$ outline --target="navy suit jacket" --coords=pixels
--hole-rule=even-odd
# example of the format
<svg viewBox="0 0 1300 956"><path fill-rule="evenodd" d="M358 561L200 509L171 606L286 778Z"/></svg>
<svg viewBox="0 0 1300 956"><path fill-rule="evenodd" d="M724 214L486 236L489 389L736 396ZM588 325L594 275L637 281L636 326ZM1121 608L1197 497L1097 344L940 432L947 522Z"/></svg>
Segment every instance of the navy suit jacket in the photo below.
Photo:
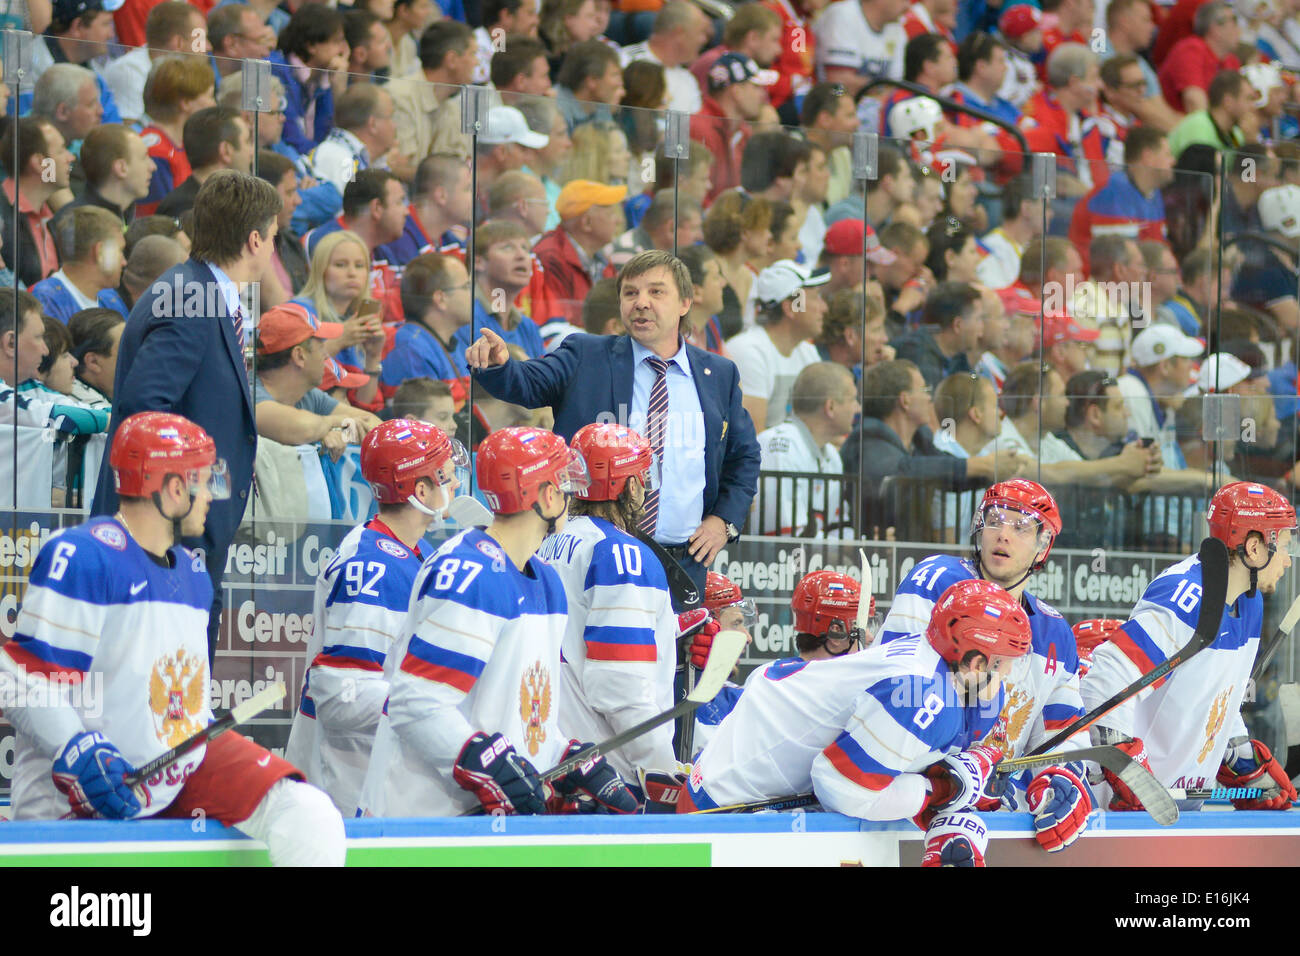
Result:
<svg viewBox="0 0 1300 956"><path fill-rule="evenodd" d="M203 537L185 543L204 548L211 577L218 582L224 569L225 555L246 508L256 453L256 431L249 379L228 310L211 268L192 258L162 274L134 304L121 337L115 377L109 448L119 423L141 410L179 413L204 428L214 440L218 457L225 459L230 472L231 498L212 501ZM109 454L105 454L91 511L93 515L115 513L118 502Z"/></svg>
<svg viewBox="0 0 1300 956"><path fill-rule="evenodd" d="M578 332L565 338L556 351L529 361L512 360L501 366L475 373L477 379L488 392L500 399L529 408L551 406L555 416L554 431L568 441L583 426L597 421L627 423L632 407L634 377L632 343L628 336L595 336ZM732 361L687 344L687 353L705 423L705 475L703 516L716 515L740 528L746 521L756 490L761 456L751 418L742 404L738 369Z"/></svg>

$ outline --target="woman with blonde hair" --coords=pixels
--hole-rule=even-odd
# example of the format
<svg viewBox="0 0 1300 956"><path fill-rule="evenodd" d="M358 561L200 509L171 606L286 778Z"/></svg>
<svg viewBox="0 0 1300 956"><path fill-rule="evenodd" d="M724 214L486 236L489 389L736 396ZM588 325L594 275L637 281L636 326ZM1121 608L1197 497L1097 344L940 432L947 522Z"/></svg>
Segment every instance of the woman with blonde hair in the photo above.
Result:
<svg viewBox="0 0 1300 956"><path fill-rule="evenodd" d="M373 377L379 376L386 339L378 303L369 298L371 258L364 242L355 232L340 230L328 234L320 239L311 258L309 276L300 293L292 302L302 305L321 322L342 323L344 335L326 342L326 351L344 365L360 369Z"/></svg>
<svg viewBox="0 0 1300 956"><path fill-rule="evenodd" d="M152 64L143 92L143 102L150 124L141 129L141 135L155 164L148 195L136 205L136 216L141 217L153 214L160 201L190 176L191 167L183 147L182 131L188 118L202 109L216 105L214 73L206 58L183 55L163 56Z"/></svg>
<svg viewBox="0 0 1300 956"><path fill-rule="evenodd" d="M572 149L560 167L558 179L561 185L579 179L600 182L610 185L624 185L627 181L631 157L626 136L613 122L597 121L576 126L571 135Z"/></svg>

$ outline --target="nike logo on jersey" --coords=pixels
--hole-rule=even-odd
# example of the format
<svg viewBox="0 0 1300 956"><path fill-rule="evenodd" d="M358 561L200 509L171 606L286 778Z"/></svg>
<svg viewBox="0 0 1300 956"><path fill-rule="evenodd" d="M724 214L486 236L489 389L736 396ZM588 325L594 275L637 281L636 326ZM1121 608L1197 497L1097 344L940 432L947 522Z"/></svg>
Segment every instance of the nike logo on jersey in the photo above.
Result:
<svg viewBox="0 0 1300 956"><path fill-rule="evenodd" d="M142 581L130 586L130 593L132 597L140 593L147 585L148 581Z"/></svg>
<svg viewBox="0 0 1300 956"><path fill-rule="evenodd" d="M265 755L256 762L259 767L268 767L270 759L270 754Z"/></svg>

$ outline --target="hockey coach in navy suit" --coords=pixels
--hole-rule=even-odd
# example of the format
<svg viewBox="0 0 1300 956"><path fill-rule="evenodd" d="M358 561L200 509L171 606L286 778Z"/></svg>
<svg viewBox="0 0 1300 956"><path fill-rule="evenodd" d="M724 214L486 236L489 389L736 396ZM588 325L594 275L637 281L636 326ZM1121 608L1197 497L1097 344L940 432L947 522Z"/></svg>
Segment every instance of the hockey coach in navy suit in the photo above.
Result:
<svg viewBox="0 0 1300 956"><path fill-rule="evenodd" d="M648 493L642 528L684 567L703 596L706 571L724 545L739 535L756 491L761 456L752 420L742 405L738 368L731 361L684 343L678 328L691 306L693 287L686 265L668 252L649 251L636 255L621 270L617 279L621 318L629 336L569 335L554 352L532 360L511 360L503 340L487 328L466 351L467 362L484 388L499 399L530 408L553 407L556 430L568 442L582 426L595 422L616 422L636 430L651 442L659 469L659 488Z"/></svg>
<svg viewBox="0 0 1300 956"><path fill-rule="evenodd" d="M233 171L214 173L199 190L193 209L194 231L191 259L161 274L131 309L120 343L108 444L111 448L117 425L136 412L161 411L180 414L203 427L214 440L218 457L227 463L230 498L212 501L202 539L186 539L186 546L203 548L215 592L209 627L209 656L213 654L221 607L221 583L227 553L247 505L252 480L257 439L249 376L244 359L246 340L252 328L239 296L240 285L257 281L270 263L281 202L275 188L257 177ZM118 508L113 472L105 454L91 514L113 514Z"/></svg>

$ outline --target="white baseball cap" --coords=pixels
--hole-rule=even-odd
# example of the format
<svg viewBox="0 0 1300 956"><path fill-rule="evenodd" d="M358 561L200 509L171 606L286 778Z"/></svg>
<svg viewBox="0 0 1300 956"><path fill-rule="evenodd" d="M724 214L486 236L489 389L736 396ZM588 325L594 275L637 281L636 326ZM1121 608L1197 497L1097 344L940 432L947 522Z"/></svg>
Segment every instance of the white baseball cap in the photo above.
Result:
<svg viewBox="0 0 1300 956"><path fill-rule="evenodd" d="M1179 329L1169 324L1153 324L1139 333L1132 341L1130 352L1134 364L1139 368L1145 368L1172 357L1196 358L1204 352L1204 344L1198 339L1186 335Z"/></svg>
<svg viewBox="0 0 1300 956"><path fill-rule="evenodd" d="M549 142L549 136L532 130L528 125L523 113L516 108L508 106L496 106L489 109L486 129L478 137L479 144L494 145L513 143L529 148L536 149L544 148Z"/></svg>
<svg viewBox="0 0 1300 956"><path fill-rule="evenodd" d="M1290 184L1267 189L1261 194L1258 201L1258 210L1262 227L1267 231L1280 233L1289 238L1300 237L1300 186Z"/></svg>
<svg viewBox="0 0 1300 956"><path fill-rule="evenodd" d="M784 259L776 262L762 270L756 278L754 287L756 299L760 303L772 304L781 302L797 293L801 288L819 286L830 280L829 271L815 276L808 269L789 259Z"/></svg>
<svg viewBox="0 0 1300 956"><path fill-rule="evenodd" d="M1201 392L1208 393L1217 390L1223 392L1250 378L1253 373L1251 367L1231 353L1217 353L1207 358L1196 375L1196 384Z"/></svg>

